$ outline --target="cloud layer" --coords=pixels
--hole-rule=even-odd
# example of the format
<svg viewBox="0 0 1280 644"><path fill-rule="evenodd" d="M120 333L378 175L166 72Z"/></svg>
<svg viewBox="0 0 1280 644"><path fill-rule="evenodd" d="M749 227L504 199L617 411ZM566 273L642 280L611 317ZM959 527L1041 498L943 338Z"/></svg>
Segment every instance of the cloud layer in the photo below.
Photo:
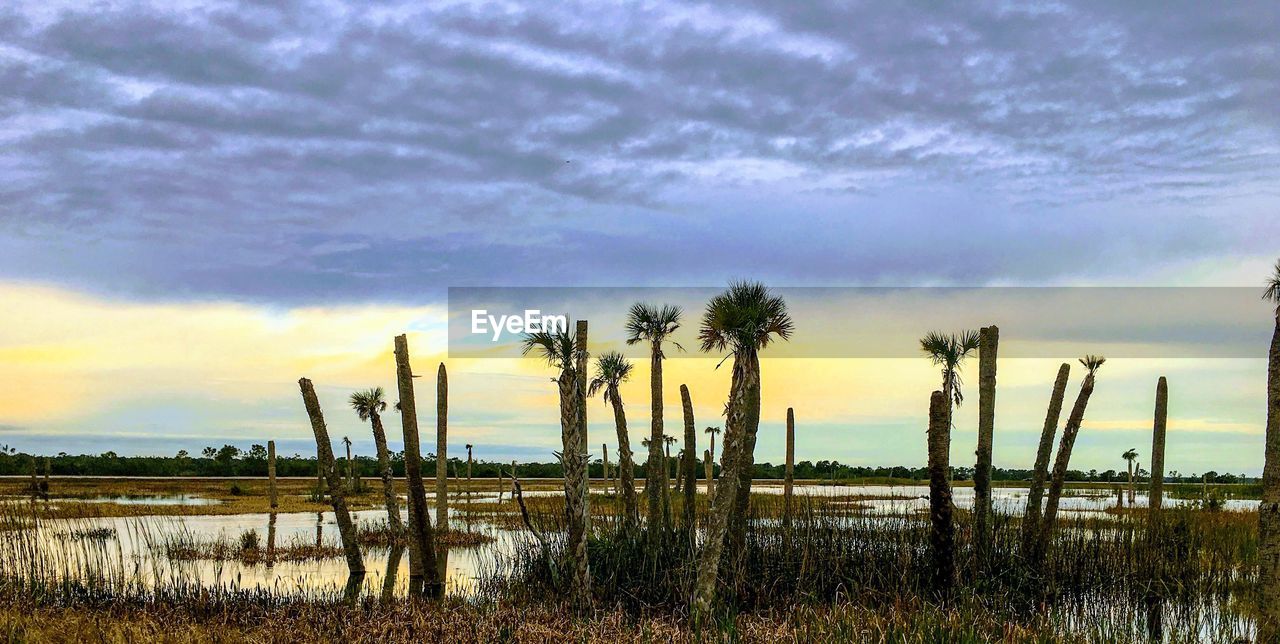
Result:
<svg viewBox="0 0 1280 644"><path fill-rule="evenodd" d="M0 274L130 295L321 303L368 299L410 301L439 298L444 286L499 284L707 284L743 274L792 284L1066 282L1123 277L1166 283L1184 281L1186 267L1272 253L1280 162L1280 62L1275 43L1279 9L1272 3L1159 5L993 3L955 7L809 3L427 3L292 3L273 8L225 2L96 5L18 2L0 10Z"/></svg>

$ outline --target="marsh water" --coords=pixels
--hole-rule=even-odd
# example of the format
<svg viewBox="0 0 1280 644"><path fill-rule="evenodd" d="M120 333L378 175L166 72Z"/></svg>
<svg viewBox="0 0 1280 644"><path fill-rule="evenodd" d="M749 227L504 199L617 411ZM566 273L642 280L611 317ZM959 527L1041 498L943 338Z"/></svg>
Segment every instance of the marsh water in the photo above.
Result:
<svg viewBox="0 0 1280 644"><path fill-rule="evenodd" d="M81 563L96 559L116 562L104 574L147 585L156 583L264 590L283 595L303 595L341 590L349 578L345 560L340 557L299 561L277 561L271 565L238 561L170 560L165 544L175 542L222 542L236 544L245 532L255 531L264 549L271 538L277 548L299 545L337 546L340 540L332 511L259 514L169 516L43 520L34 532L35 541L56 560L44 564L62 570L87 570ZM451 525L493 537L493 541L481 545L441 549L440 566L445 574L447 593L470 594L484 571L494 571L503 556L511 553L517 544L532 538L526 531L499 527L456 511L466 500L451 501ZM850 507L846 521L864 521L874 517L905 516L924 520L928 507L928 486L846 485L796 485L794 494ZM385 548L363 548L367 573L363 583L367 593L404 595L408 587L408 555ZM1061 515L1099 514L1116 505L1115 494L1103 489L1066 489L1060 503ZM136 496L54 500L47 503L82 502L165 505L208 505L217 501L187 494L150 497ZM1020 514L1025 507L1027 488L995 488L992 502L997 512ZM954 504L962 509L972 507L974 496L972 487L954 488ZM359 524L384 523L385 511L363 510L352 513ZM1257 508L1257 500L1226 500L1225 510L1247 510ZM757 483L752 490L764 494L782 494L781 485ZM499 500L496 493L471 493L472 502L491 502ZM526 491L527 497L560 495L559 490ZM1165 506L1183 505L1192 501L1166 497ZM1137 495L1135 506L1146 506L1146 495ZM11 497L9 503L31 502ZM514 503L503 508L516 512Z"/></svg>

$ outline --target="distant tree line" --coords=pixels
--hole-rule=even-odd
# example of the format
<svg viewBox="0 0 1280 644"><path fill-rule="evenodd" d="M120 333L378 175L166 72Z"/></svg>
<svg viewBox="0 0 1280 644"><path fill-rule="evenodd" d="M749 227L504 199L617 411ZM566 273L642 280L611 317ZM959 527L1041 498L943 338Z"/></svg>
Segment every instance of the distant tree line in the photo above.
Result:
<svg viewBox="0 0 1280 644"><path fill-rule="evenodd" d="M122 456L110 451L95 455L60 453L49 457L52 475L79 476L159 476L182 477L267 476L267 450L263 445L253 444L247 450L231 445L205 447L197 456L181 450L173 456ZM924 480L928 476L926 467L845 465L833 460L795 462L795 479L840 481L863 479L902 480ZM1212 471L1186 474L1171 470L1164 479L1169 482L1198 483L1204 481L1222 484L1260 482L1257 477ZM277 455L277 475L284 477L306 477L316 475L316 456ZM33 456L7 447L0 447L0 475L30 475ZM558 478L564 476L559 462L527 462L517 464L517 475L523 478ZM1127 480L1127 472L1111 469L1094 471L1067 470L1067 480L1079 482L1121 482ZM493 478L510 471L510 464L478 460L472 463L472 477ZM992 468L992 480L1006 482L1027 481L1032 470ZM779 479L784 477L784 464L755 463L754 478ZM364 477L378 477L376 457L358 456L353 459L357 471ZM972 480L973 468L953 467L953 481ZM392 465L396 476L404 476L403 453L392 453ZM466 473L466 459L449 458L450 472ZM603 462L596 458L590 464L590 477L603 477ZM423 469L427 471L435 470L435 456L424 453ZM637 478L647 478L648 463L640 462L635 465ZM1148 471L1138 470L1135 480L1149 481ZM43 474L45 456L36 455L39 472ZM337 458L344 469L346 458Z"/></svg>

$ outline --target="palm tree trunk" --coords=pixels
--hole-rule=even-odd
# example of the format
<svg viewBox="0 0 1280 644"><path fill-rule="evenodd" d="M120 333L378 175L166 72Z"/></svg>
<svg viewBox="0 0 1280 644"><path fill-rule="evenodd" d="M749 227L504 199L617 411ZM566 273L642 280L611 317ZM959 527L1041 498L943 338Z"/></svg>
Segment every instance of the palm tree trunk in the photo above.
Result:
<svg viewBox="0 0 1280 644"><path fill-rule="evenodd" d="M1127 464L1128 488L1128 496L1127 500L1130 507L1132 507L1134 503L1134 475L1133 470L1134 460L1129 459Z"/></svg>
<svg viewBox="0 0 1280 644"><path fill-rule="evenodd" d="M795 432L793 408L788 408L786 418L786 457L784 473L784 511L782 519L782 525L785 530L790 528L792 523L793 501Z"/></svg>
<svg viewBox="0 0 1280 644"><path fill-rule="evenodd" d="M1166 378L1161 376L1158 381L1156 392L1155 413L1153 428L1153 439L1151 457L1151 477L1149 485L1148 534L1154 534L1158 526L1163 497L1164 459L1166 437L1168 392Z"/></svg>
<svg viewBox="0 0 1280 644"><path fill-rule="evenodd" d="M1055 524L1058 507L1073 446L1082 423L1087 404L1094 388L1094 375L1089 373L1084 380L1064 429L1055 459L1049 492L1040 529L1040 534L1035 556L1038 561L1047 552L1048 546Z"/></svg>
<svg viewBox="0 0 1280 644"><path fill-rule="evenodd" d="M650 540L651 545L656 543L661 533L660 526L665 527L670 516L664 502L665 492L667 487L666 464L663 459L664 431L663 421L662 370L661 345L654 341L651 345L651 430L648 461L646 471L646 494L648 498L648 520Z"/></svg>
<svg viewBox="0 0 1280 644"><path fill-rule="evenodd" d="M948 409L950 401L942 391L935 391L931 394L927 440L928 446L928 466L930 481L930 515L931 527L930 546L932 557L932 591L940 600L950 597L955 578L954 527L952 519L952 492L947 477L949 466L949 439L950 427Z"/></svg>
<svg viewBox="0 0 1280 644"><path fill-rule="evenodd" d="M1259 527L1259 549L1262 616L1259 622L1259 642L1280 640L1280 312L1278 312L1268 355L1267 418L1265 445L1265 462L1263 474L1263 498L1260 506Z"/></svg>
<svg viewBox="0 0 1280 644"><path fill-rule="evenodd" d="M638 513L637 500L634 483L634 466L633 453L630 447L627 424L623 402L618 391L614 388L609 394L614 417L618 443L620 493L623 500L625 516L624 523L629 527L633 528L638 525Z"/></svg>
<svg viewBox="0 0 1280 644"><path fill-rule="evenodd" d="M365 569L362 557L357 543L356 530L347 506L340 476L337 471L327 430L321 409L311 381L306 378L300 378L299 384L305 407L309 417L317 444L319 460L328 482L330 500L334 511L350 575L364 575Z"/></svg>
<svg viewBox="0 0 1280 644"><path fill-rule="evenodd" d="M708 517L703 549L699 557L697 579L692 600L692 614L696 622L708 617L717 586L721 560L724 550L731 517L737 501L737 491L741 481L740 469L747 410L751 405L752 378L759 379L758 369L750 369L747 364L756 356L744 350L735 356L721 456L721 473ZM753 390L759 392L757 383Z"/></svg>
<svg viewBox="0 0 1280 644"><path fill-rule="evenodd" d="M426 502L422 473L418 423L411 365L406 335L395 336L395 352L397 379L404 443L404 456L409 508L410 587L421 586L424 593L433 598L443 597L444 584L437 572L433 530Z"/></svg>
<svg viewBox="0 0 1280 644"><path fill-rule="evenodd" d="M370 417L383 488L385 506L387 511L387 521L392 534L398 536L403 532L403 527L398 506L398 499L394 485L394 475L384 427L379 414L373 410Z"/></svg>
<svg viewBox="0 0 1280 644"><path fill-rule="evenodd" d="M743 381L748 390L745 397L746 407L743 411L743 432L738 463L740 481L736 491L733 517L730 533L730 546L732 551L740 555L745 552L745 538L754 465L754 453L759 425L761 392L760 367L757 354L753 351L748 357L746 368L751 374Z"/></svg>
<svg viewBox="0 0 1280 644"><path fill-rule="evenodd" d="M993 325L980 329L979 352L979 413L978 436L974 482L975 503L974 508L974 536L979 562L984 564L991 547L992 496L991 487L991 476L993 456L993 444L999 328Z"/></svg>
<svg viewBox="0 0 1280 644"><path fill-rule="evenodd" d="M587 321L579 319L576 330L576 363L563 373L560 379L562 442L568 531L567 554L573 574L572 590L575 603L580 610L589 606L591 594L591 580L587 556L588 516L588 483L586 466L587 450L585 440L586 417Z"/></svg>
<svg viewBox="0 0 1280 644"><path fill-rule="evenodd" d="M1022 527L1021 551L1024 558L1029 560L1038 539L1041 514L1041 504L1054 440L1069 377L1070 367L1069 363L1063 363L1059 369L1052 392L1040 439L1026 506Z"/></svg>
<svg viewBox="0 0 1280 644"><path fill-rule="evenodd" d="M692 404L688 387L682 383L680 388L682 400L684 427L684 447L681 471L683 478L684 504L683 513L685 528L689 530L691 539L696 538L695 532L696 528L696 431Z"/></svg>
<svg viewBox="0 0 1280 644"><path fill-rule="evenodd" d="M442 534L449 530L448 502L448 463L447 458L448 446L447 442L448 426L448 383L446 365L442 363L438 366L437 381L437 400L436 473L435 506L436 514L436 526Z"/></svg>
<svg viewBox="0 0 1280 644"><path fill-rule="evenodd" d="M716 433L711 433L708 462L707 491L709 502L715 493L716 482L714 474L715 452L715 443Z"/></svg>
<svg viewBox="0 0 1280 644"><path fill-rule="evenodd" d="M267 464L269 483L269 492L270 508L274 509L278 507L278 496L276 474L276 457L275 444L273 440L269 440L267 446L268 455Z"/></svg>

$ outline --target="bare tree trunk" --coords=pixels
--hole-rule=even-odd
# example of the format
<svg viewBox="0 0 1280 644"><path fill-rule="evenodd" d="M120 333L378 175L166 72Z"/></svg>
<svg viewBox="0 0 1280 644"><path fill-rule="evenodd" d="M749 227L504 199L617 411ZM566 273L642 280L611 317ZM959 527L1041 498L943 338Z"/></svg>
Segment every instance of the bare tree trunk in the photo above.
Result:
<svg viewBox="0 0 1280 644"><path fill-rule="evenodd" d="M786 456L784 472L784 511L782 521L783 530L790 529L792 523L794 474L795 442L794 408L788 408L786 418Z"/></svg>
<svg viewBox="0 0 1280 644"><path fill-rule="evenodd" d="M612 481L610 474L610 465L608 453L607 443L602 443L602 477L606 492L607 492Z"/></svg>
<svg viewBox="0 0 1280 644"><path fill-rule="evenodd" d="M618 443L620 492L623 500L625 516L624 523L631 528L638 526L638 505L634 482L634 466L633 453L630 447L629 438L624 406L619 393L615 387L610 393L610 399L614 417Z"/></svg>
<svg viewBox="0 0 1280 644"><path fill-rule="evenodd" d="M404 439L404 455L409 511L410 586L415 588L420 585L425 594L433 598L443 597L443 581L438 574L433 530L426 502L422 471L418 424L412 372L406 335L395 336L395 353L398 390Z"/></svg>
<svg viewBox="0 0 1280 644"><path fill-rule="evenodd" d="M979 562L985 564L991 545L992 498L991 479L993 456L993 444L999 328L993 325L980 329L979 350L979 425L974 482L975 503L974 508L975 521L974 525L976 546Z"/></svg>
<svg viewBox="0 0 1280 644"><path fill-rule="evenodd" d="M932 557L932 591L939 599L947 599L951 594L955 577L954 528L952 517L952 492L947 476L949 465L949 441L950 425L947 410L951 403L942 391L935 391L931 394L928 427L928 466L930 481L930 518L931 522L930 545Z"/></svg>
<svg viewBox="0 0 1280 644"><path fill-rule="evenodd" d="M1038 540L1041 514L1041 503L1048 472L1050 457L1069 377L1070 366L1067 362L1060 366L1054 385L1040 439L1026 506L1022 527L1021 551L1024 559L1031 559L1033 550Z"/></svg>
<svg viewBox="0 0 1280 644"><path fill-rule="evenodd" d="M306 378L300 378L299 385L317 444L319 459L328 483L330 499L335 515L350 574L354 576L364 574L365 568L356 537L356 529L348 509L342 484L335 464L329 437L322 412L311 381Z"/></svg>
<svg viewBox="0 0 1280 644"><path fill-rule="evenodd" d="M690 532L691 539L695 539L696 523L696 432L692 403L688 387L682 383L681 390L684 425L684 446L681 470L684 484L684 504L683 513L685 526Z"/></svg>
<svg viewBox="0 0 1280 644"><path fill-rule="evenodd" d="M1066 424L1059 445L1055 460L1049 492L1040 529L1039 541L1035 557L1038 561L1046 553L1055 525L1057 511L1073 446L1082 423L1087 404L1093 390L1095 379L1093 374L1088 374L1084 380Z"/></svg>
<svg viewBox="0 0 1280 644"><path fill-rule="evenodd" d="M1267 419L1265 445L1265 462L1263 474L1263 497L1260 505L1259 528L1259 547L1261 600L1262 614L1259 623L1259 642L1275 641L1280 638L1280 313L1278 313L1268 356L1267 405Z"/></svg>
<svg viewBox="0 0 1280 644"><path fill-rule="evenodd" d="M1162 375L1158 381L1156 392L1155 415L1153 426L1153 437L1151 461L1151 476L1149 486L1148 528L1148 534L1154 534L1158 526L1163 497L1164 459L1166 437L1168 392L1166 378Z"/></svg>
<svg viewBox="0 0 1280 644"><path fill-rule="evenodd" d="M578 320L576 330L575 348L576 356L575 365L565 371L560 379L563 462L568 532L567 550L573 575L572 590L574 601L580 610L589 606L591 597L591 580L587 555L587 539L589 531L588 484L586 461L587 457L586 438L586 411L587 321Z"/></svg>
<svg viewBox="0 0 1280 644"><path fill-rule="evenodd" d="M446 367L444 363L440 363L437 374L437 391L436 482L435 496L436 526L442 535L449 530L448 501L448 466L447 457L448 447L447 443L448 423L448 383Z"/></svg>
<svg viewBox="0 0 1280 644"><path fill-rule="evenodd" d="M399 536L403 530L398 504L398 499L394 484L394 474L384 427L380 416L376 411L372 411L370 417L383 489L388 525L392 535Z"/></svg>
<svg viewBox="0 0 1280 644"><path fill-rule="evenodd" d="M269 498L270 508L274 509L278 507L278 498L276 474L276 455L275 444L273 440L269 440L267 446L268 455L267 464L269 484Z"/></svg>
<svg viewBox="0 0 1280 644"><path fill-rule="evenodd" d="M695 621L706 619L709 615L717 586L721 560L724 550L731 517L737 502L737 491L742 479L740 456L743 450L742 440L747 422L748 407L759 405L758 384L759 370L748 365L756 356L745 351L735 356L721 455L721 473L708 517L703 549L699 557L697 579L692 600L692 615Z"/></svg>

